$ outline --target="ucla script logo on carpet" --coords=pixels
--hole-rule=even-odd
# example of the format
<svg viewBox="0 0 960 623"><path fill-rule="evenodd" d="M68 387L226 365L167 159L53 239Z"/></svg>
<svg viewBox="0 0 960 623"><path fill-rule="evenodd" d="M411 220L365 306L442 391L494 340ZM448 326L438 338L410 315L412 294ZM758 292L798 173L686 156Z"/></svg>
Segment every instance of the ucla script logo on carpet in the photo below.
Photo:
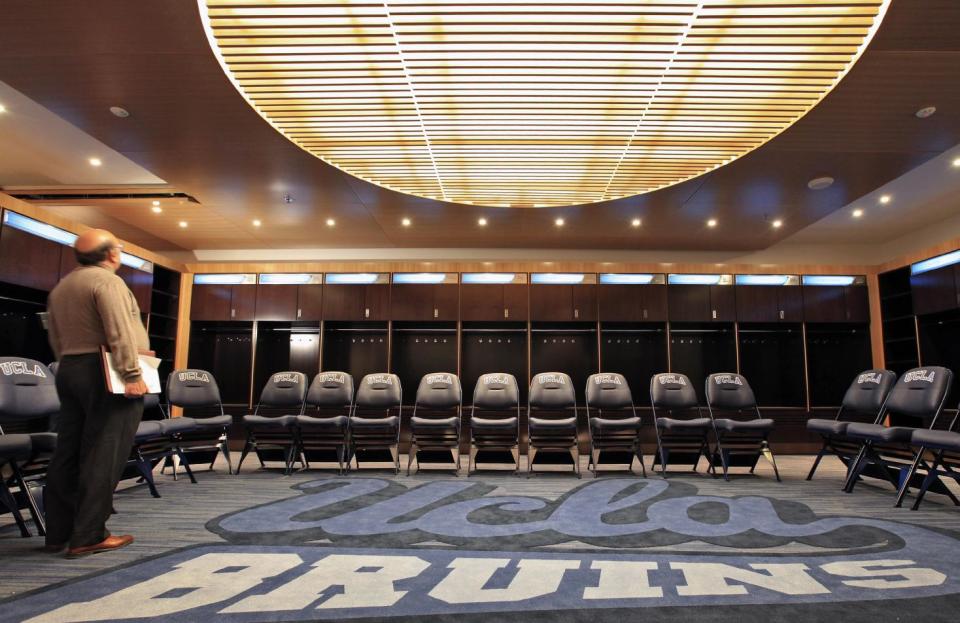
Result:
<svg viewBox="0 0 960 623"><path fill-rule="evenodd" d="M296 496L215 519L206 526L227 542L192 547L5 603L3 616L20 621L163 620L170 615L204 621L306 620L513 611L595 609L602 620L605 609L697 605L812 603L926 597L960 592L956 538L909 524L857 517L818 517L804 504L756 496L730 498L698 495L690 483L609 478L590 482L553 501L527 496L497 496L489 484L459 480L433 481L410 489L390 480L328 478L300 484Z"/></svg>

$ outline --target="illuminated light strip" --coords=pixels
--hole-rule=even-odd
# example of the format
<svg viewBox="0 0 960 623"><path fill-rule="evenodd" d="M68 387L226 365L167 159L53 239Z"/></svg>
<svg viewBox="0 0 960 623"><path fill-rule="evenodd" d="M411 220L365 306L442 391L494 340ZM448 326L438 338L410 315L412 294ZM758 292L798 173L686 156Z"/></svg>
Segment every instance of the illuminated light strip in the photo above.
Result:
<svg viewBox="0 0 960 623"><path fill-rule="evenodd" d="M735 275L735 285L779 286L787 285L794 277L790 275Z"/></svg>
<svg viewBox="0 0 960 623"><path fill-rule="evenodd" d="M802 278L802 284L805 286L848 286L854 284L857 279L855 276L833 275L804 275Z"/></svg>
<svg viewBox="0 0 960 623"><path fill-rule="evenodd" d="M915 263L911 265L911 275L920 274L946 266L960 263L960 250L958 250Z"/></svg>

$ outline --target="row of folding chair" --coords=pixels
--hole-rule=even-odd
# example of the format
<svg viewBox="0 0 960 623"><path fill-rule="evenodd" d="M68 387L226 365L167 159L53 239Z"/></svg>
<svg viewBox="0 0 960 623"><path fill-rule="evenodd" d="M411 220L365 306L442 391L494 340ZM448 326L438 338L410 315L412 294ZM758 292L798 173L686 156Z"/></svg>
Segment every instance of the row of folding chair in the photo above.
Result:
<svg viewBox="0 0 960 623"><path fill-rule="evenodd" d="M942 479L946 477L960 482L960 435L958 430L960 407L946 426L941 422L953 378L953 372L945 367L929 366L909 370L898 378L889 370L868 370L858 375L849 388L834 419L810 419L807 428L821 436L823 444L806 479L812 479L823 456L830 454L837 456L848 467L842 490L849 493L864 475L889 481L897 492L895 506L900 508L911 487L918 489L912 509L916 511L927 491L944 494L957 506L960 502ZM919 426L908 426L905 422L915 422Z"/></svg>

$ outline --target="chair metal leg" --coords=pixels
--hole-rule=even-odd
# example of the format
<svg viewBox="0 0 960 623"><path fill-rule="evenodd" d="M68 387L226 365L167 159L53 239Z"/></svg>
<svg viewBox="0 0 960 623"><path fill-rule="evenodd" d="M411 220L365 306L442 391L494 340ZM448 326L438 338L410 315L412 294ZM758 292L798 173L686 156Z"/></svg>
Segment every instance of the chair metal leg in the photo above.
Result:
<svg viewBox="0 0 960 623"><path fill-rule="evenodd" d="M477 446L471 443L471 445L468 454L468 462L467 477L471 476L475 468L475 462L476 456L479 450Z"/></svg>
<svg viewBox="0 0 960 623"><path fill-rule="evenodd" d="M197 482L191 467L182 450L179 446L175 447L175 452L179 459L180 463L183 467L185 472L190 480L192 484L197 484Z"/></svg>
<svg viewBox="0 0 960 623"><path fill-rule="evenodd" d="M243 449L241 453L241 456L236 469L234 473L239 475L244 461L250 452L251 448L255 448L254 441L248 436Z"/></svg>
<svg viewBox="0 0 960 623"><path fill-rule="evenodd" d="M22 537L30 537L31 534L23 517L20 512L18 503L4 480L0 477L0 504L8 507L20 531Z"/></svg>
<svg viewBox="0 0 960 623"><path fill-rule="evenodd" d="M536 454L536 451L528 441L527 452L526 454L527 458L527 477L529 478L532 473L533 464L533 460Z"/></svg>
<svg viewBox="0 0 960 623"><path fill-rule="evenodd" d="M579 446L576 442L572 448L571 455L574 461L574 470L576 474L578 479L582 478L580 467L580 457Z"/></svg>
<svg viewBox="0 0 960 623"><path fill-rule="evenodd" d="M852 492L856 482L866 465L867 459L868 448L869 444L865 443L862 447L849 471L843 490L847 493L851 493Z"/></svg>
<svg viewBox="0 0 960 623"><path fill-rule="evenodd" d="M771 464L775 473L775 477L778 482L782 482L779 473L777 465L775 459L774 455L770 449L768 444L765 439L762 443L762 451L763 455Z"/></svg>
<svg viewBox="0 0 960 623"><path fill-rule="evenodd" d="M937 470L942 458L942 452L938 452L936 456L933 465L929 467L928 471L916 496L915 502L910 509L915 511L918 510L922 500L929 487L938 477Z"/></svg>
<svg viewBox="0 0 960 623"><path fill-rule="evenodd" d="M813 476L817 469L824 455L827 448L826 444L824 444L816 456L813 464L806 478L807 482L808 481L812 480Z"/></svg>
<svg viewBox="0 0 960 623"><path fill-rule="evenodd" d="M414 458L417 452L415 443L411 442L410 447L408 453L408 462L406 471L406 475L410 477L411 466ZM419 461L418 463L418 472L419 470Z"/></svg>
<svg viewBox="0 0 960 623"><path fill-rule="evenodd" d="M657 452L660 458L660 463L661 467L660 472L662 478L666 479L667 477L666 471L667 463L667 458L668 452L658 442L658 447Z"/></svg>
<svg viewBox="0 0 960 623"><path fill-rule="evenodd" d="M30 514L38 530L39 536L46 536L45 523L45 518L33 496L31 488L23 476L19 468L15 463L11 463L13 475L19 487L25 496Z"/></svg>
<svg viewBox="0 0 960 623"><path fill-rule="evenodd" d="M151 495L155 498L159 498L161 497L155 485L153 477L150 463L141 456L138 455L138 459L136 461L136 467L137 469L148 486Z"/></svg>

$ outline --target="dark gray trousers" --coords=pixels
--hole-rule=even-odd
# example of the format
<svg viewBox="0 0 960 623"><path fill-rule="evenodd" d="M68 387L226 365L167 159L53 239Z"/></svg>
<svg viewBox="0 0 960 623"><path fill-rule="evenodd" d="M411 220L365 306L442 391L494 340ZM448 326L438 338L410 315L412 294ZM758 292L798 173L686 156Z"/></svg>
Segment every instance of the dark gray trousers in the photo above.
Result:
<svg viewBox="0 0 960 623"><path fill-rule="evenodd" d="M106 391L100 354L63 356L55 378L61 405L58 426L57 446L48 469L44 499L47 527L46 543L51 544L69 543L70 547L80 547L99 543L110 535L105 526L111 513L113 493L129 456L137 428L143 413L143 400L110 394Z"/></svg>

